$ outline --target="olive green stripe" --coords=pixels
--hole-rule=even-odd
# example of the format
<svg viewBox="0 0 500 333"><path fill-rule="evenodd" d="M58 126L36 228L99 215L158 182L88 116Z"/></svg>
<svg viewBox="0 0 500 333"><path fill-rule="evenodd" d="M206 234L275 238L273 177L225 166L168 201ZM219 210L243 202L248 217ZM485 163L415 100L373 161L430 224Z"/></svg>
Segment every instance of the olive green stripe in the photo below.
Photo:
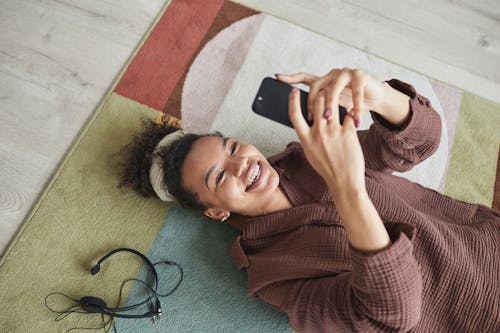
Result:
<svg viewBox="0 0 500 333"><path fill-rule="evenodd" d="M494 195L492 203L492 208L493 208L499 212L500 212L500 145L499 147L497 165L496 178L494 188Z"/></svg>
<svg viewBox="0 0 500 333"><path fill-rule="evenodd" d="M484 204L491 207L493 195L500 137L500 105L468 93L463 93L457 124L454 143L446 181L445 194L458 199L470 202Z"/></svg>

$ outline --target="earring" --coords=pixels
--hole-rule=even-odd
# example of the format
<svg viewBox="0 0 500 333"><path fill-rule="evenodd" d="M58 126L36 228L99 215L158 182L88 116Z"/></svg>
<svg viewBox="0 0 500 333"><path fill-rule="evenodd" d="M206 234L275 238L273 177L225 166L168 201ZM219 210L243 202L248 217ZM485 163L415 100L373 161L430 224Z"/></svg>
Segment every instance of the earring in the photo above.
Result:
<svg viewBox="0 0 500 333"><path fill-rule="evenodd" d="M223 223L228 219L230 215L226 216L225 216L221 219L221 223L222 221Z"/></svg>

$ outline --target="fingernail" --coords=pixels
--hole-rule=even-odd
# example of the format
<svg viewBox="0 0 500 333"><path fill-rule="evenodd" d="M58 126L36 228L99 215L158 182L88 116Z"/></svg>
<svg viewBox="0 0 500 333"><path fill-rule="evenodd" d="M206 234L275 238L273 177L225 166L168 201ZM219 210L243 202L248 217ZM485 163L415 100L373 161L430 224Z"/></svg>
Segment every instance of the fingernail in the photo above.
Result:
<svg viewBox="0 0 500 333"><path fill-rule="evenodd" d="M307 115L308 121L312 121L312 112L310 111L308 111L308 117Z"/></svg>
<svg viewBox="0 0 500 333"><path fill-rule="evenodd" d="M327 120L329 120L332 114L332 112L331 108L327 108L324 113L324 118Z"/></svg>
<svg viewBox="0 0 500 333"><path fill-rule="evenodd" d="M276 76L282 76L284 74L275 73L277 74L273 74Z"/></svg>
<svg viewBox="0 0 500 333"><path fill-rule="evenodd" d="M359 119L355 119L354 121L356 129L357 128L359 128L360 123Z"/></svg>
<svg viewBox="0 0 500 333"><path fill-rule="evenodd" d="M298 88L294 87L293 87L291 91L293 93L294 93L298 92Z"/></svg>

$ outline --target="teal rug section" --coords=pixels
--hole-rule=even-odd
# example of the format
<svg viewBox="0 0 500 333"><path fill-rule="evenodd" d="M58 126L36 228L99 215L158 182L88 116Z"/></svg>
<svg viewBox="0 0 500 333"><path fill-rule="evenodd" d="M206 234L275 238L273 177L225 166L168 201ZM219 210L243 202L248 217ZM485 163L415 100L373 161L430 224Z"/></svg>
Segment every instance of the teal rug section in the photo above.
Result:
<svg viewBox="0 0 500 333"><path fill-rule="evenodd" d="M171 295L161 300L163 314L161 320L155 324L149 319L118 319L116 325L118 332L219 332L294 332L289 328L287 316L254 297L246 296L246 272L238 270L232 261L228 249L238 232L227 225L222 224L173 204L168 212L163 225L149 252L148 256L152 262L171 260L182 266L184 273L184 278L178 289ZM175 284L179 276L178 270L174 266L157 265L160 283L159 287L160 293L167 293ZM135 282L125 304L133 304L145 298L145 287L140 283ZM144 279L148 267L143 266L138 278Z"/></svg>

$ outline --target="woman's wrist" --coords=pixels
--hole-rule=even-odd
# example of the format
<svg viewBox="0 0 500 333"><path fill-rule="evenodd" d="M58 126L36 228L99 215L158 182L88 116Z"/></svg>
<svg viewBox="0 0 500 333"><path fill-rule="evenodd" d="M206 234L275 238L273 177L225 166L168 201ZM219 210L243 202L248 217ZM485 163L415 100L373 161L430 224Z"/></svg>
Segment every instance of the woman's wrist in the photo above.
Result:
<svg viewBox="0 0 500 333"><path fill-rule="evenodd" d="M391 245L390 238L376 209L366 191L359 190L347 192L333 197L334 203L338 212L343 225L346 231L347 237L352 247L357 250L364 252L377 252L382 250Z"/></svg>
<svg viewBox="0 0 500 333"><path fill-rule="evenodd" d="M345 187L340 186L336 186L333 189L331 185L330 187L333 199L337 206L343 207L344 206L349 206L353 203L361 204L363 202L368 198L369 199L367 192L365 187L359 188L351 188L349 189ZM337 189L341 188L341 190Z"/></svg>
<svg viewBox="0 0 500 333"><path fill-rule="evenodd" d="M345 190L342 194L332 195L332 197L339 215L348 223L352 220L357 216L359 211L362 210L372 203L366 191L367 190L352 190L354 191Z"/></svg>
<svg viewBox="0 0 500 333"><path fill-rule="evenodd" d="M406 124L411 115L410 108L410 97L403 93L393 88L386 82L383 83L384 89L384 96L383 100L379 104L373 111L377 113L384 118L388 122L396 127L400 127Z"/></svg>

